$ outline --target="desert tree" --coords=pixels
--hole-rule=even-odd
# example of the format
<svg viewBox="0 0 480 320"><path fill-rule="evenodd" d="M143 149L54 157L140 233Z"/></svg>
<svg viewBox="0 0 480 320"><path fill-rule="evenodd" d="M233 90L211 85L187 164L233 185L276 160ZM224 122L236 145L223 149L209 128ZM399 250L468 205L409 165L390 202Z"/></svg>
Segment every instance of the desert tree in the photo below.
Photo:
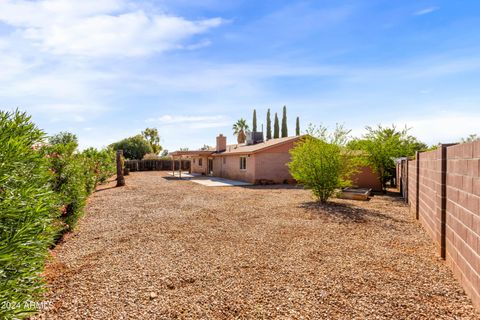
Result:
<svg viewBox="0 0 480 320"><path fill-rule="evenodd" d="M158 154L162 149L161 145L160 144L160 139L157 128L146 128L143 132L142 130L142 135L150 144L154 154Z"/></svg>
<svg viewBox="0 0 480 320"><path fill-rule="evenodd" d="M270 109L267 110L266 127L266 139L268 140L272 139L271 119Z"/></svg>
<svg viewBox="0 0 480 320"><path fill-rule="evenodd" d="M249 128L246 120L242 118L241 118L234 124L232 128L234 132L234 136L235 134L237 137L237 141L240 145L240 143L244 143L246 139L246 130L247 132Z"/></svg>
<svg viewBox="0 0 480 320"><path fill-rule="evenodd" d="M142 135L139 134L132 137L126 138L119 141L110 145L111 148L116 151L119 150L123 150L123 156L127 159L132 159L141 160L146 154L153 153L152 144Z"/></svg>
<svg viewBox="0 0 480 320"><path fill-rule="evenodd" d="M281 131L281 137L288 137L288 133L287 116L287 110L285 105L283 108L282 120Z"/></svg>
<svg viewBox="0 0 480 320"><path fill-rule="evenodd" d="M377 174L384 192L386 192L387 182L393 175L395 170L395 158L402 157L406 157L415 155L416 151L423 151L428 149L427 145L419 141L414 137L408 134L409 128L405 128L399 131L393 124L391 127L384 127L379 124L376 128L368 126L366 127L367 133L360 139L354 139L348 144L351 149L364 151L365 159L365 163L371 167Z"/></svg>
<svg viewBox="0 0 480 320"><path fill-rule="evenodd" d="M326 128L322 126L316 127L311 125L307 130L308 134L301 138L301 139L290 152L291 156L291 161L288 165L292 175L298 182L306 188L311 190L315 197L322 203L327 202L329 198L333 196L337 189L351 185L351 176L357 171L358 163L353 152L349 150L345 147L345 143L348 139L349 130L345 130L342 126L337 126L333 132L329 133Z"/></svg>
<svg viewBox="0 0 480 320"><path fill-rule="evenodd" d="M274 130L273 137L274 139L279 138L279 121L277 113L275 113L274 120Z"/></svg>

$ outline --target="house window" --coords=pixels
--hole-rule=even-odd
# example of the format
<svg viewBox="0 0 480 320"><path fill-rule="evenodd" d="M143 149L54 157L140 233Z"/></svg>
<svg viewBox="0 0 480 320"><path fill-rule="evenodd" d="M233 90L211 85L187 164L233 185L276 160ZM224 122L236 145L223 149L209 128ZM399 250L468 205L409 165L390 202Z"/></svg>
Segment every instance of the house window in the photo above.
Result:
<svg viewBox="0 0 480 320"><path fill-rule="evenodd" d="M223 157L223 164L226 164L226 157Z"/></svg>
<svg viewBox="0 0 480 320"><path fill-rule="evenodd" d="M246 157L240 157L240 170L246 170L246 163L247 165L246 160L247 160Z"/></svg>
<svg viewBox="0 0 480 320"><path fill-rule="evenodd" d="M200 158L198 161L198 165L201 166L203 165L202 160L204 159Z"/></svg>
<svg viewBox="0 0 480 320"><path fill-rule="evenodd" d="M195 164L195 157L193 160L193 164Z"/></svg>

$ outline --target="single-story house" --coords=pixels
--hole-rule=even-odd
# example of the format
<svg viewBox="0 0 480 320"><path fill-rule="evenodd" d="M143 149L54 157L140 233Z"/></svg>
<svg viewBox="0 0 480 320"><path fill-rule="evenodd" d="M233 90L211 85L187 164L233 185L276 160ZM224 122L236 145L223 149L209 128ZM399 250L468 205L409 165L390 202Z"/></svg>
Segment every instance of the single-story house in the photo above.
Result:
<svg viewBox="0 0 480 320"><path fill-rule="evenodd" d="M272 139L265 141L263 139L263 133L248 133L246 143L227 145L227 141L225 136L221 134L216 138L216 146L207 150L177 151L170 154L173 159L191 159L191 164L190 169L192 173L207 175L248 182L256 184L273 183L295 183L287 165L291 158L289 151L303 136L296 136ZM363 167L352 179L355 186L377 190L381 190L381 186L377 179L377 175L368 167Z"/></svg>

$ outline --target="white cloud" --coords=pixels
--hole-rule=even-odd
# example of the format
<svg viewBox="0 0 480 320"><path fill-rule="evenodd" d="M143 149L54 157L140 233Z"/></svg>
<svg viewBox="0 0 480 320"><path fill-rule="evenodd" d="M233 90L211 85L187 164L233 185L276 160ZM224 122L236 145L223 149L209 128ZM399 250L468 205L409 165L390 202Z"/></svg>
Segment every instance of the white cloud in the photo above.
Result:
<svg viewBox="0 0 480 320"><path fill-rule="evenodd" d="M147 122L155 122L171 124L176 123L185 123L198 122L211 121L215 121L219 120L223 118L223 116L180 116L164 115L157 118L151 118L147 119Z"/></svg>
<svg viewBox="0 0 480 320"><path fill-rule="evenodd" d="M428 7L414 12L413 14L416 15L423 15L431 13L438 10L439 8L440 7L436 7L432 6L433 7Z"/></svg>
<svg viewBox="0 0 480 320"><path fill-rule="evenodd" d="M0 21L19 29L22 37L37 46L43 51L60 55L75 55L91 57L120 56L141 56L179 48L192 48L191 44L182 43L193 36L200 34L220 25L225 21L220 18L215 18L193 21L184 18L163 13L159 14L151 14L122 0L90 0L84 1L64 0L20 1L9 0L0 2ZM207 45L205 40L199 44Z"/></svg>
<svg viewBox="0 0 480 320"><path fill-rule="evenodd" d="M398 122L399 125L407 125L407 127L411 128L410 133L431 144L458 142L463 137L465 137L473 133L480 134L478 123L480 123L480 114L469 114L454 112L444 112L417 119L406 119L402 122Z"/></svg>
<svg viewBox="0 0 480 320"><path fill-rule="evenodd" d="M202 129L224 127L230 125L230 122L228 118L222 115L212 116L180 116L164 115L157 118L150 118L145 121L148 123L156 123L162 125L187 126L192 129Z"/></svg>

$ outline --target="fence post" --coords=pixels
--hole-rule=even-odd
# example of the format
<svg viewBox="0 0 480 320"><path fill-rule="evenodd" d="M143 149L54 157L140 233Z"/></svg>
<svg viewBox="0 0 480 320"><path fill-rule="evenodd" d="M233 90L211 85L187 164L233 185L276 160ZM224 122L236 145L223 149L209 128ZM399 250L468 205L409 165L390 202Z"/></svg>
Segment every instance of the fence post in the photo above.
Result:
<svg viewBox="0 0 480 320"><path fill-rule="evenodd" d="M447 199L446 195L447 191L447 184L446 186L447 178L447 145L443 144L441 146L441 200L440 206L441 214L441 231L440 229L441 235L441 248L440 253L442 258L445 259L446 257L446 211Z"/></svg>
<svg viewBox="0 0 480 320"><path fill-rule="evenodd" d="M419 206L420 186L420 152L418 151L416 151L416 211L415 211L417 221L419 218Z"/></svg>
<svg viewBox="0 0 480 320"><path fill-rule="evenodd" d="M408 157L405 161L404 176L405 176L404 183L404 189L405 199L406 203L409 203L409 195L408 197L409 189L409 185L408 187L409 181L409 172L408 165L409 161Z"/></svg>
<svg viewBox="0 0 480 320"><path fill-rule="evenodd" d="M121 150L117 150L116 154L116 158L117 176L117 187L124 186L125 186L125 181L123 171L123 158L122 160L123 155L123 151Z"/></svg>

